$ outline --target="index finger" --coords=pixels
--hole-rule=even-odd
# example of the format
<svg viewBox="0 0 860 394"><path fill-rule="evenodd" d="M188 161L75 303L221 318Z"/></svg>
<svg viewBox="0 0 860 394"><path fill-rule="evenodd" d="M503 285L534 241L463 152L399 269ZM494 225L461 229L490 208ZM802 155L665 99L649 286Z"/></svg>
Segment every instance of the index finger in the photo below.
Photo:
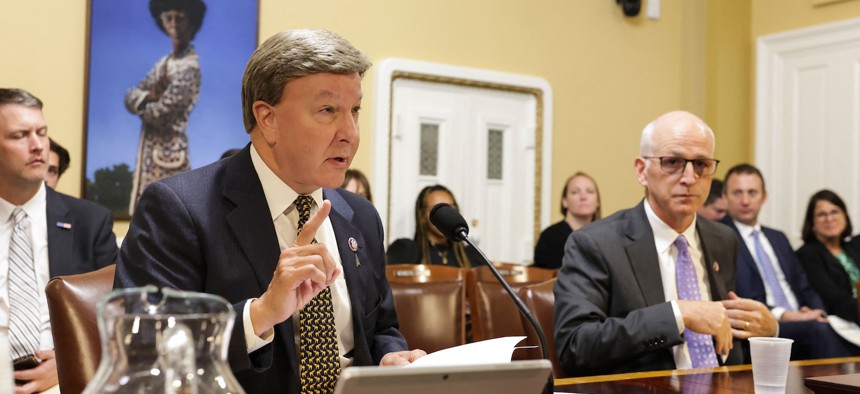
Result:
<svg viewBox="0 0 860 394"><path fill-rule="evenodd" d="M328 200L324 200L322 205L317 213L312 216L305 224L296 240L295 245L300 246L309 245L313 240L317 231L329 214L331 208L331 204Z"/></svg>

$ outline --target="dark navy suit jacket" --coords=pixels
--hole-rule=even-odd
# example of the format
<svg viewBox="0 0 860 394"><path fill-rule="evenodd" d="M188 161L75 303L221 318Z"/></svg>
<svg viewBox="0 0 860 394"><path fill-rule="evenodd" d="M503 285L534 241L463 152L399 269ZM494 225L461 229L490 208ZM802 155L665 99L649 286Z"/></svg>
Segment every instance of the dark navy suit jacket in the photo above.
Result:
<svg viewBox="0 0 860 394"><path fill-rule="evenodd" d="M799 304L798 307L806 306L813 309L824 309L824 305L820 297L811 286L804 270L797 258L785 234L773 229L761 226L762 232L767 238L773 249L779 264L788 283ZM775 306L767 304L764 282L752 254L744 240L740 239L740 234L731 217L727 215L722 221L729 226L738 234L739 244L737 263L736 291L739 296L756 300L766 304L771 309Z"/></svg>
<svg viewBox="0 0 860 394"><path fill-rule="evenodd" d="M267 289L276 267L280 252L274 226L261 183L252 165L249 144L240 153L207 166L151 184L143 192L120 253L115 287L134 287L148 284L220 295L233 304L237 314L229 348L229 360L235 375L248 393L300 393L299 371L292 318L276 326L274 342L248 355L241 312L247 300L259 296ZM329 216L336 238L351 302L354 333L353 365L378 365L383 355L389 352L406 350L406 343L399 331L390 288L385 276L382 224L375 208L363 198L346 191L325 189L323 194L333 205ZM355 264L356 258L348 243L349 238L357 240L360 265Z"/></svg>
<svg viewBox="0 0 860 394"><path fill-rule="evenodd" d="M79 199L59 193L46 186L46 216L48 240L49 270L51 277L89 272L115 263L118 249L113 231L112 213L107 209L92 202Z"/></svg>

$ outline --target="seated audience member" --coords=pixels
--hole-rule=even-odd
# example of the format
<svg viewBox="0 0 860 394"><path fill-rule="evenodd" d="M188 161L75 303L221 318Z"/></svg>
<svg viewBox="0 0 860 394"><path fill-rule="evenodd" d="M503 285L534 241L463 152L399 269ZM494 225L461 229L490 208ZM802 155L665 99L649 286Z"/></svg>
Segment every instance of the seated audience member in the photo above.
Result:
<svg viewBox="0 0 860 394"><path fill-rule="evenodd" d="M738 295L766 303L779 321L779 336L795 340L792 346L792 359L824 358L850 356L860 354L860 349L838 336L825 318L824 303L812 287L785 234L777 230L762 226L758 221L758 216L767 196L763 176L757 168L748 164L740 164L730 168L725 177L724 192L726 196L728 214L722 221L734 230L741 246L737 252L738 267L736 279L736 291Z"/></svg>
<svg viewBox="0 0 860 394"><path fill-rule="evenodd" d="M708 220L697 220L696 211L703 203L718 163L713 157L715 146L713 131L701 120L689 112L677 111L665 114L648 124L642 131L639 156L634 161L637 178L645 190L645 197L637 206L616 213L572 233L566 245L566 252L555 288L555 339L560 365L570 375L593 375L640 371L715 367L724 364L737 364L743 361L739 341L752 336L769 336L775 333L777 322L762 303L734 296L736 238L727 227Z"/></svg>
<svg viewBox="0 0 860 394"><path fill-rule="evenodd" d="M723 182L718 179L712 179L711 186L709 194L703 206L697 211L698 215L714 221L721 221L725 216L727 212L726 209L727 204L723 195Z"/></svg>
<svg viewBox="0 0 860 394"><path fill-rule="evenodd" d="M595 181L588 175L582 172L577 172L566 181L561 198L561 212L564 217L561 221L546 228L541 234L534 249L534 266L543 268L556 269L561 267L565 243L572 232L592 222L601 218L600 201L599 191Z"/></svg>
<svg viewBox="0 0 860 394"><path fill-rule="evenodd" d="M67 150L52 139L49 138L50 150L48 157L48 166L47 175L45 179L47 186L53 189L55 188L60 178L69 166L70 162L70 156Z"/></svg>
<svg viewBox="0 0 860 394"><path fill-rule="evenodd" d="M458 210L458 206L451 191L442 185L432 185L422 189L416 200L415 215L416 229L412 243L407 239L398 239L389 246L387 253L388 264L407 264L411 263L444 265L465 268L470 268L484 264L478 252L460 242L450 242L430 221L429 217L431 209L437 204L446 203Z"/></svg>
<svg viewBox="0 0 860 394"><path fill-rule="evenodd" d="M846 241L852 232L851 222L846 206L841 198L831 190L822 190L811 196L807 209L802 230L804 245L796 251L797 258L804 268L812 288L820 295L827 313L838 316L849 321L858 322L856 284L860 277L860 251Z"/></svg>
<svg viewBox="0 0 860 394"><path fill-rule="evenodd" d="M361 171L354 169L348 169L342 187L348 191L352 192L372 202L372 196L369 182L365 175Z"/></svg>
<svg viewBox="0 0 860 394"><path fill-rule="evenodd" d="M31 393L51 390L58 393L57 385L58 381L49 316L44 288L51 277L89 272L114 263L117 256L117 245L112 229L112 215L106 208L56 192L45 185L49 147L48 129L40 100L24 90L0 88L0 267L4 267L0 284L0 331L8 333L11 357L16 359L33 355L39 360L39 366L14 372L14 378L26 382L15 387L15 393Z"/></svg>

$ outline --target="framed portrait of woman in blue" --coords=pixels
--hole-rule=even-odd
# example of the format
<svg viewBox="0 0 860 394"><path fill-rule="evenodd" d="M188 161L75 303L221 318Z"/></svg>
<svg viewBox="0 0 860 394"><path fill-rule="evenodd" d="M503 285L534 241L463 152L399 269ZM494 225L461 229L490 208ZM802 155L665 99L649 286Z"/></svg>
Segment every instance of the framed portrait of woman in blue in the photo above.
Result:
<svg viewBox="0 0 860 394"><path fill-rule="evenodd" d="M147 184L219 160L225 151L244 146L249 140L243 126L241 102L241 81L245 64L257 45L259 13L258 0L134 0L130 1L90 0L89 17L87 80L84 149L85 155L84 198L109 207L117 218L127 218L133 214L137 199Z"/></svg>

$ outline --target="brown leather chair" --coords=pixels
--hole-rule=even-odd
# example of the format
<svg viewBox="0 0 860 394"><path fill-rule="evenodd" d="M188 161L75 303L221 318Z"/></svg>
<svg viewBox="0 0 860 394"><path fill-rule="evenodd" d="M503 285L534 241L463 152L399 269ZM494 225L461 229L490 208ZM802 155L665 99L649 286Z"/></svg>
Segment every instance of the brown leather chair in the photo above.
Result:
<svg viewBox="0 0 860 394"><path fill-rule="evenodd" d="M99 364L101 352L96 306L101 297L112 290L114 281L115 265L111 265L95 271L82 274L56 277L51 279L46 288L46 292L53 335L60 390L64 394L80 394L95 374Z"/></svg>
<svg viewBox="0 0 860 394"><path fill-rule="evenodd" d="M553 279L521 288L518 293L523 302L532 313L546 336L547 348L553 368L554 378L564 378L569 376L561 369L554 344L554 296L553 289L557 279ZM539 340L536 333L527 318L521 315L521 324L528 338L520 345L539 346ZM526 349L526 355L528 359L543 359L540 347Z"/></svg>
<svg viewBox="0 0 860 394"><path fill-rule="evenodd" d="M406 339L410 347L432 352L466 343L465 325L465 272L458 268L433 265L398 264L386 266L386 274L392 290L395 307L400 325L400 330Z"/></svg>
<svg viewBox="0 0 860 394"><path fill-rule="evenodd" d="M467 280L472 326L472 336L475 341L510 336L520 336L525 335L519 320L520 313L516 305L487 266L472 269ZM556 277L556 270L545 269L514 264L496 263L495 265L504 279L508 282L515 292L525 286L542 282ZM515 352L514 358L519 359L519 352Z"/></svg>

